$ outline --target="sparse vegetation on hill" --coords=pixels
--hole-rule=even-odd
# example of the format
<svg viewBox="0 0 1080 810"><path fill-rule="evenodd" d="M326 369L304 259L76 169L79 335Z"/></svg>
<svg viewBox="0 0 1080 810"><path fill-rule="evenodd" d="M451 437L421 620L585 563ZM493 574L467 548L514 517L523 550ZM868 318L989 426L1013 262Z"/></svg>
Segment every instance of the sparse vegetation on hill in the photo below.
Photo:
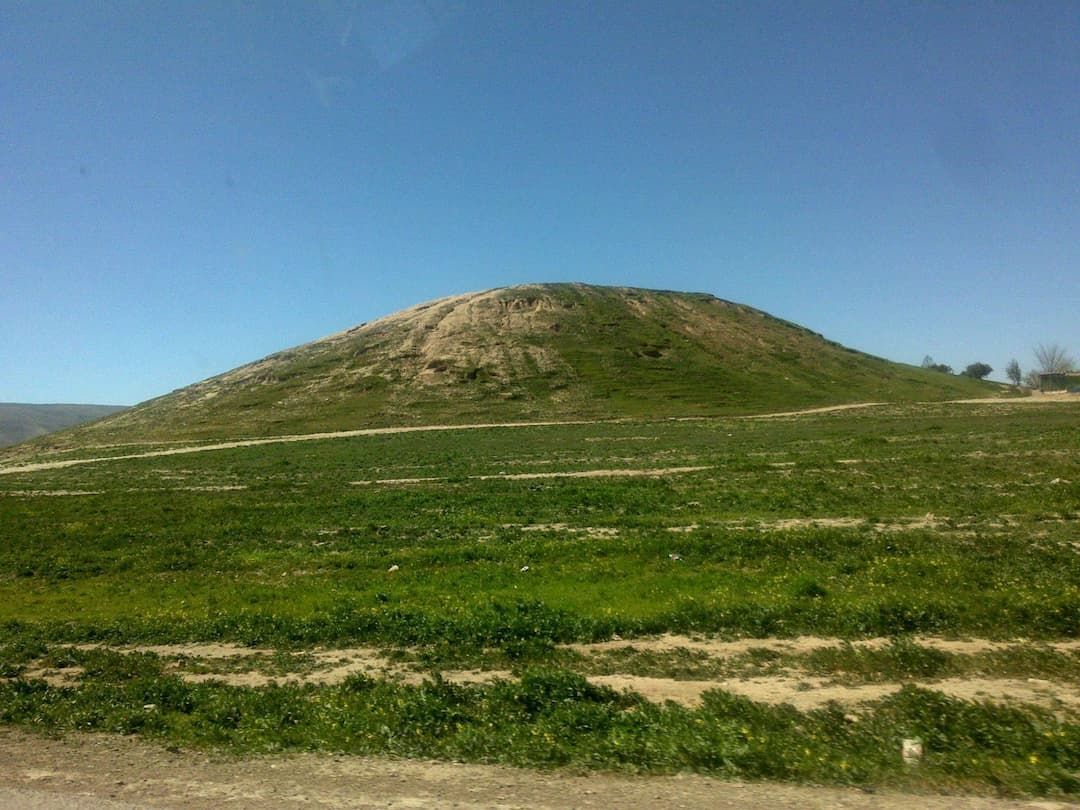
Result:
<svg viewBox="0 0 1080 810"><path fill-rule="evenodd" d="M998 388L966 378L949 377L873 357L829 341L811 331L748 307L701 294L568 284L548 284L506 288L433 301L266 358L135 407L128 412L66 438L68 444L275 435L382 425L589 418L652 417L754 413L863 401L935 400L992 395Z"/></svg>

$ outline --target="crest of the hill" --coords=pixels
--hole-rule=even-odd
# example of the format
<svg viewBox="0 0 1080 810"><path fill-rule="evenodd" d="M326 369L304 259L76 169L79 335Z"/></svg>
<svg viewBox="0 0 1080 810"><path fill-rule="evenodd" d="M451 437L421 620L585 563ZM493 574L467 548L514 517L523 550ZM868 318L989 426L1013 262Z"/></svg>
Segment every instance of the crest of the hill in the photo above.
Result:
<svg viewBox="0 0 1080 810"><path fill-rule="evenodd" d="M426 303L281 352L153 400L67 436L71 443L174 440L286 434L391 425L627 417L668 417L754 413L864 401L934 400L989 395L999 390L991 384L890 362L835 344L816 333L753 308L702 294L576 284L535 284L458 295Z"/></svg>

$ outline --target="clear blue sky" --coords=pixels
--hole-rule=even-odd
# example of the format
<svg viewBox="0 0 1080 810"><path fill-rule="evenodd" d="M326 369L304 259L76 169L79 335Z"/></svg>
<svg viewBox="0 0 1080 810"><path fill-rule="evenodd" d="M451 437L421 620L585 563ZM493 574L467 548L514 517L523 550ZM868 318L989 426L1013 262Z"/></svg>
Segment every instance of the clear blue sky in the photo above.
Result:
<svg viewBox="0 0 1080 810"><path fill-rule="evenodd" d="M1035 344L1055 341L1080 356L1080 2L533 2L418 0L63 2L0 2L0 401L135 403L280 350L438 296L526 282L569 280L707 292L764 309L860 350L916 365L928 354L957 368L982 360L1001 373L1012 356L1029 368Z"/></svg>

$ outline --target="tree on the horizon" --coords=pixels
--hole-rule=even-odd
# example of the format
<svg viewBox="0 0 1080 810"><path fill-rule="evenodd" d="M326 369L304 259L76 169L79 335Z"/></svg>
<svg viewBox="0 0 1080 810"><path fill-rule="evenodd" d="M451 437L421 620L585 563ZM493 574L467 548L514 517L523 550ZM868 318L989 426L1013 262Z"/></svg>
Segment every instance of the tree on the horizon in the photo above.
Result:
<svg viewBox="0 0 1080 810"><path fill-rule="evenodd" d="M1005 369L1005 373L1008 378L1014 385L1019 386L1023 377L1022 371L1018 362L1015 358L1010 360Z"/></svg>
<svg viewBox="0 0 1080 810"><path fill-rule="evenodd" d="M923 368L949 374L953 373L952 367L946 364L941 364L935 363L931 355L926 355L923 360L921 366Z"/></svg>
<svg viewBox="0 0 1080 810"><path fill-rule="evenodd" d="M961 374L968 377L981 380L987 376L993 371L992 367L985 363L979 362L975 362L967 366Z"/></svg>

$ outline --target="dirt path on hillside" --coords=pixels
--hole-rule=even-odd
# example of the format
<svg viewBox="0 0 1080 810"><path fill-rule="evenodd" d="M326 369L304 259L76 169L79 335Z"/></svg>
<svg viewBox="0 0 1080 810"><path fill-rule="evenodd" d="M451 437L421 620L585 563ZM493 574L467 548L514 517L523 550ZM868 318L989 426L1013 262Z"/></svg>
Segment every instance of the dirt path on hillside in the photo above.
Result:
<svg viewBox="0 0 1080 810"><path fill-rule="evenodd" d="M312 441L325 439L396 434L400 433L534 427L585 425L634 421L622 419L603 419L599 420L584 420L483 423L452 425L433 425L372 428L238 440L200 445L193 445L122 455L51 461L0 467L0 475L34 472L105 462L179 455L273 444ZM876 407L891 404L882 402L844 404L793 411L736 416L727 418L755 420L798 416ZM1061 398L1033 396L1021 399L988 399L954 400L953 404L1014 404L1038 402L1061 402ZM725 417L682 417L673 421L696 421Z"/></svg>
<svg viewBox="0 0 1080 810"><path fill-rule="evenodd" d="M325 439L396 434L400 433L550 426L559 425L584 425L616 420L579 420L575 421L551 421L504 423L485 423L458 425L437 425L373 428L249 439L180 447L113 456L73 459L0 467L0 475L56 469L96 463L187 454L274 444L313 441Z"/></svg>
<svg viewBox="0 0 1080 810"><path fill-rule="evenodd" d="M224 805L233 808L320 808L468 810L526 808L530 810L696 808L715 810L773 810L783 808L870 810L906 810L914 806L931 810L1075 810L1077 805L1054 801L1014 801L977 797L912 795L890 792L870 793L851 789L719 781L699 776L639 777L539 772L500 767L425 761L399 761L350 756L310 754L240 758L163 748L128 736L73 734L57 739L10 728L0 728L0 805L9 810L129 810L136 808L184 808L188 810L216 810Z"/></svg>
<svg viewBox="0 0 1080 810"><path fill-rule="evenodd" d="M761 414L754 414L734 417L740 419L768 419L799 416L875 407L891 404L886 402L867 402L865 403L854 403L821 407L784 412L777 412Z"/></svg>

